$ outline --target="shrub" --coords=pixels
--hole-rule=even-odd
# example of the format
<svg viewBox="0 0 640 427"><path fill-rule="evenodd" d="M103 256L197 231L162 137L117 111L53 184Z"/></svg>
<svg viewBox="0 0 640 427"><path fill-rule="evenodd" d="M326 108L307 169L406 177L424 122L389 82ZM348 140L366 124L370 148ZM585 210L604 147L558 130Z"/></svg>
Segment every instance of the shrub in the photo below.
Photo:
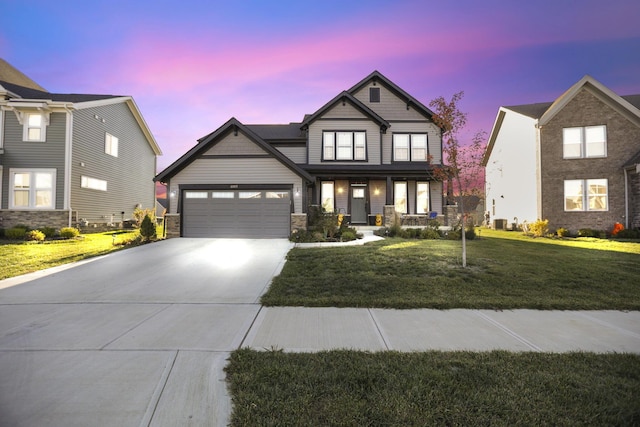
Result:
<svg viewBox="0 0 640 427"><path fill-rule="evenodd" d="M617 234L625 229L624 225L618 222L616 222L611 233L612 236L616 236Z"/></svg>
<svg viewBox="0 0 640 427"><path fill-rule="evenodd" d="M625 229L618 232L615 236L616 238L625 239L640 239L640 229L636 228L637 229Z"/></svg>
<svg viewBox="0 0 640 427"><path fill-rule="evenodd" d="M155 216L155 211L152 209L144 209L137 207L136 207L133 212L133 216L136 221L136 222L139 227L146 216L149 216L154 224L156 219Z"/></svg>
<svg viewBox="0 0 640 427"><path fill-rule="evenodd" d="M65 227L60 230L60 237L64 239L71 239L79 236L80 232L77 228L71 227Z"/></svg>
<svg viewBox="0 0 640 427"><path fill-rule="evenodd" d="M351 231L346 231L341 234L341 240L346 242L347 241L351 241L356 240L356 233L355 233Z"/></svg>
<svg viewBox="0 0 640 427"><path fill-rule="evenodd" d="M535 237L543 237L547 235L549 231L548 228L548 220L542 220L538 219L538 220L530 224L528 228L529 230L529 234Z"/></svg>
<svg viewBox="0 0 640 427"><path fill-rule="evenodd" d="M56 229L52 227L43 227L39 230L45 235L46 238L50 238L54 237L56 233Z"/></svg>
<svg viewBox="0 0 640 427"><path fill-rule="evenodd" d="M427 227L422 230L420 234L420 238L423 239L440 239L441 235L439 231L433 228Z"/></svg>
<svg viewBox="0 0 640 427"><path fill-rule="evenodd" d="M155 223L152 219L150 215L146 215L142 221L140 228L140 234L147 242L151 240L156 238L157 234L156 233L156 228Z"/></svg>
<svg viewBox="0 0 640 427"><path fill-rule="evenodd" d="M13 228L6 229L5 232L5 238L15 240L20 240L24 239L27 232L28 231L24 228L20 227L11 227Z"/></svg>
<svg viewBox="0 0 640 427"><path fill-rule="evenodd" d="M39 242L44 241L45 237L45 235L42 231L36 230L32 230L28 232L27 232L25 236L25 240L30 241L35 241Z"/></svg>
<svg viewBox="0 0 640 427"><path fill-rule="evenodd" d="M561 227L556 230L556 233L558 237L570 237L570 233L568 229Z"/></svg>
<svg viewBox="0 0 640 427"><path fill-rule="evenodd" d="M578 236L581 237L587 237L600 238L602 234L600 230L592 229L588 228L585 228L578 230Z"/></svg>

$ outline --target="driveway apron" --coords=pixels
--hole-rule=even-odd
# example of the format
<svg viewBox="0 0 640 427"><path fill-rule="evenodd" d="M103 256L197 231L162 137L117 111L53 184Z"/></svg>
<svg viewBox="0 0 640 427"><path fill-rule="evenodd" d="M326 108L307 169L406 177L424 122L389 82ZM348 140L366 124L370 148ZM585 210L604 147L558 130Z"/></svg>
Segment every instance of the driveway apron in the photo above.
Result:
<svg viewBox="0 0 640 427"><path fill-rule="evenodd" d="M274 275L279 273L291 244L288 240L198 239L181 238L163 241L115 253L45 275L38 273L0 282L0 426L55 426L226 425L230 410L223 369L230 351L238 348L260 310L259 299Z"/></svg>

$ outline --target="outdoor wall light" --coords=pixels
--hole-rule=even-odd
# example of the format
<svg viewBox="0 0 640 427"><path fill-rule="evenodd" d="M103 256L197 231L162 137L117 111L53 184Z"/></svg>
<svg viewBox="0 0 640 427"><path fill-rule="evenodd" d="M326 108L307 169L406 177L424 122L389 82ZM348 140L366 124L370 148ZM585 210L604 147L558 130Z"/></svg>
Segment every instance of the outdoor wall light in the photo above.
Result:
<svg viewBox="0 0 640 427"><path fill-rule="evenodd" d="M173 198L177 197L176 196L176 191L171 191L170 193L170 197Z"/></svg>
<svg viewBox="0 0 640 427"><path fill-rule="evenodd" d="M339 194L342 194L343 192L343 188L340 187L337 189Z"/></svg>
<svg viewBox="0 0 640 427"><path fill-rule="evenodd" d="M377 195L381 194L380 193L380 190L377 188L374 189L374 194Z"/></svg>
<svg viewBox="0 0 640 427"><path fill-rule="evenodd" d="M299 188L297 187L295 192L295 196L298 197L300 196Z"/></svg>

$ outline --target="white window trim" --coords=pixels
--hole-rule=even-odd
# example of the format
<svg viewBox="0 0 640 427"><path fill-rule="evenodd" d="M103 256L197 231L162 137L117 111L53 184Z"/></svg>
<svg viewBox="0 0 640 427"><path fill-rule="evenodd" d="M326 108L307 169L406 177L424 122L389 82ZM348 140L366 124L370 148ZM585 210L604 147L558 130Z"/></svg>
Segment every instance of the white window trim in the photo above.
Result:
<svg viewBox="0 0 640 427"><path fill-rule="evenodd" d="M81 188L89 189L93 190L104 191L106 192L108 188L108 182L105 180L90 177L82 175L81 178Z"/></svg>
<svg viewBox="0 0 640 427"><path fill-rule="evenodd" d="M49 114L41 112L23 112L23 142L46 142L46 133L47 127L49 123ZM30 130L29 121L29 117L32 115L37 115L41 116L42 121L40 127L40 139L29 139L29 128Z"/></svg>
<svg viewBox="0 0 640 427"><path fill-rule="evenodd" d="M41 169L11 168L9 170L9 209L20 210L51 210L55 209L56 201L56 179L57 169ZM36 173L48 173L52 174L52 184L51 205L38 207L35 206L35 192L33 187L30 187L29 192L29 206L26 207L22 206L14 206L14 176L18 173L31 173L30 181L35 182L33 175Z"/></svg>
<svg viewBox="0 0 640 427"><path fill-rule="evenodd" d="M608 179L602 178L594 178L590 179L578 179L564 180L562 185L566 187L563 190L563 203L565 212L607 212L610 210L609 201L609 186ZM589 209L589 195L588 190L590 181L595 181L597 180L602 180L606 181L606 209ZM566 181L580 181L582 186L582 192L581 196L582 200L582 209L579 210L575 209L567 209Z"/></svg>
<svg viewBox="0 0 640 427"><path fill-rule="evenodd" d="M607 125L592 125L590 126L578 126L563 128L563 159L571 160L572 159L599 158L607 158L607 148L608 144L607 137ZM593 128L600 128L600 127L604 128L604 142L603 140L604 148L604 155L593 155L589 156L587 153L587 143L586 134L588 129ZM565 147L565 132L570 129L580 129L580 156L566 156L564 151Z"/></svg>
<svg viewBox="0 0 640 427"><path fill-rule="evenodd" d="M107 132L105 132L105 153L109 155L114 157L118 157L119 145L119 138L118 138L111 134Z"/></svg>
<svg viewBox="0 0 640 427"><path fill-rule="evenodd" d="M431 189L430 183L427 181L417 181L416 184L416 214L427 214L430 212L431 202L431 197L430 193ZM426 184L427 188L427 205L426 209L422 212L420 211L421 209L419 204L418 193L418 189L421 184Z"/></svg>

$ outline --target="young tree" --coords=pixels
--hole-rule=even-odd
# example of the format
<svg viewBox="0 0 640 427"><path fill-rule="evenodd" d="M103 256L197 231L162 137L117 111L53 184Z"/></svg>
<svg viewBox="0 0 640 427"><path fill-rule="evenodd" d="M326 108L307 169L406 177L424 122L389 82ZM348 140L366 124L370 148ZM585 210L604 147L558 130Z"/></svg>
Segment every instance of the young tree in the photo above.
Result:
<svg viewBox="0 0 640 427"><path fill-rule="evenodd" d="M458 199L458 208L461 219L462 263L464 269L467 264L466 237L466 220L465 197L471 194L478 189L478 176L482 154L484 150L485 132L477 132L470 145L461 146L458 137L459 132L467 125L467 114L459 110L458 104L464 95L462 91L453 95L450 101L447 101L441 96L431 101L429 105L434 113L433 119L435 124L442 129L443 152L448 166L441 174L440 179L452 181L454 185L454 191Z"/></svg>

